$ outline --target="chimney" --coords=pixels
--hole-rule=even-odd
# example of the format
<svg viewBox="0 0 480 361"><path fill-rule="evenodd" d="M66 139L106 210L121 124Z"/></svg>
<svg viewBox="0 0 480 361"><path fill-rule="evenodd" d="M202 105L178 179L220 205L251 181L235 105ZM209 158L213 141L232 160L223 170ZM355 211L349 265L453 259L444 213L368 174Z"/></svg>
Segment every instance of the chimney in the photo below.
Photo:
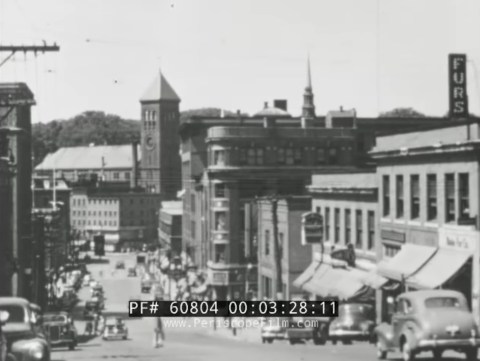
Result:
<svg viewBox="0 0 480 361"><path fill-rule="evenodd" d="M130 179L130 188L134 189L138 187L138 145L136 141L135 141L133 142L132 143L132 175Z"/></svg>
<svg viewBox="0 0 480 361"><path fill-rule="evenodd" d="M277 108L281 109L285 111L288 111L287 106L287 100L281 99L278 99L274 100L274 107Z"/></svg>

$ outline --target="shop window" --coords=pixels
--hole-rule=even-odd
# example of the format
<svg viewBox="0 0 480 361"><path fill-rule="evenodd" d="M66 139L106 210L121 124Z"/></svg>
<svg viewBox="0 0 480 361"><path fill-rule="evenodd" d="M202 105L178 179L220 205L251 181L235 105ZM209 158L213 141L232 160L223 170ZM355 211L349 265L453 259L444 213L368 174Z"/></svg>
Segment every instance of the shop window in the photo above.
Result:
<svg viewBox="0 0 480 361"><path fill-rule="evenodd" d="M256 153L254 148L249 148L247 154L247 164L250 165L255 165L256 159Z"/></svg>
<svg viewBox="0 0 480 361"><path fill-rule="evenodd" d="M339 243L340 237L340 210L339 208L335 208L334 213L334 243Z"/></svg>
<svg viewBox="0 0 480 361"><path fill-rule="evenodd" d="M215 198L224 198L226 195L226 188L224 183L216 183L214 187L215 189Z"/></svg>
<svg viewBox="0 0 480 361"><path fill-rule="evenodd" d="M130 180L130 172L124 172L124 177L126 180Z"/></svg>
<svg viewBox="0 0 480 361"><path fill-rule="evenodd" d="M420 205L419 184L419 175L411 175L410 178L410 218L413 219L418 219L420 215Z"/></svg>
<svg viewBox="0 0 480 361"><path fill-rule="evenodd" d="M396 218L403 218L404 214L404 187L403 176L401 175L397 175L396 178Z"/></svg>
<svg viewBox="0 0 480 361"><path fill-rule="evenodd" d="M294 153L294 164L299 165L303 163L302 148L295 148Z"/></svg>
<svg viewBox="0 0 480 361"><path fill-rule="evenodd" d="M280 146L277 150L277 163L280 164L285 164L285 149L281 147Z"/></svg>
<svg viewBox="0 0 480 361"><path fill-rule="evenodd" d="M263 148L256 148L256 164L259 165L263 165L264 163L264 152Z"/></svg>
<svg viewBox="0 0 480 361"><path fill-rule="evenodd" d="M113 174L113 178L116 180L120 179L119 178L119 172L114 172Z"/></svg>
<svg viewBox="0 0 480 361"><path fill-rule="evenodd" d="M323 148L317 148L316 151L316 163L320 165L326 163L326 158L325 149Z"/></svg>
<svg viewBox="0 0 480 361"><path fill-rule="evenodd" d="M196 210L196 203L195 194L191 194L190 197L191 201L190 205L191 211L193 214Z"/></svg>
<svg viewBox="0 0 480 361"><path fill-rule="evenodd" d="M351 210L349 209L345 209L345 242L346 244L350 244L351 242Z"/></svg>
<svg viewBox="0 0 480 361"><path fill-rule="evenodd" d="M273 290L272 288L273 284L271 279L269 277L263 276L263 289L264 297L268 299L271 299L273 294Z"/></svg>
<svg viewBox="0 0 480 361"><path fill-rule="evenodd" d="M362 249L363 237L363 223L362 210L356 210L356 238L355 247L358 249Z"/></svg>
<svg viewBox="0 0 480 361"><path fill-rule="evenodd" d="M455 221L456 216L455 207L455 174L451 173L445 175L445 222L451 222Z"/></svg>
<svg viewBox="0 0 480 361"><path fill-rule="evenodd" d="M215 263L225 263L226 261L226 245L220 244L215 244Z"/></svg>
<svg viewBox="0 0 480 361"><path fill-rule="evenodd" d="M374 211L368 211L367 219L368 233L367 246L368 250L370 250L374 249L375 245L375 215Z"/></svg>
<svg viewBox="0 0 480 361"><path fill-rule="evenodd" d="M286 164L289 165L293 165L294 163L294 153L292 148L287 148L286 151Z"/></svg>
<svg viewBox="0 0 480 361"><path fill-rule="evenodd" d="M330 209L331 208L327 207L325 209L325 228L324 226L325 232L325 241L330 241Z"/></svg>
<svg viewBox="0 0 480 361"><path fill-rule="evenodd" d="M264 247L265 255L270 255L270 232L269 230L265 230L264 243Z"/></svg>
<svg viewBox="0 0 480 361"><path fill-rule="evenodd" d="M384 257L392 258L393 257L400 251L400 247L398 246L388 245L384 245Z"/></svg>
<svg viewBox="0 0 480 361"><path fill-rule="evenodd" d="M218 165L223 166L225 165L225 151L223 150L214 150L214 165Z"/></svg>
<svg viewBox="0 0 480 361"><path fill-rule="evenodd" d="M215 212L215 230L220 231L226 230L226 212Z"/></svg>
<svg viewBox="0 0 480 361"><path fill-rule="evenodd" d="M470 214L469 213L469 174L467 173L460 173L459 176L459 206L460 218L469 218Z"/></svg>
<svg viewBox="0 0 480 361"><path fill-rule="evenodd" d="M435 174L428 174L427 177L427 220L431 221L437 219L437 178Z"/></svg>
<svg viewBox="0 0 480 361"><path fill-rule="evenodd" d="M335 148L330 148L328 154L328 164L337 164L338 162L338 150Z"/></svg>
<svg viewBox="0 0 480 361"><path fill-rule="evenodd" d="M383 216L389 216L390 212L390 177L387 175L383 175L382 180L383 210Z"/></svg>

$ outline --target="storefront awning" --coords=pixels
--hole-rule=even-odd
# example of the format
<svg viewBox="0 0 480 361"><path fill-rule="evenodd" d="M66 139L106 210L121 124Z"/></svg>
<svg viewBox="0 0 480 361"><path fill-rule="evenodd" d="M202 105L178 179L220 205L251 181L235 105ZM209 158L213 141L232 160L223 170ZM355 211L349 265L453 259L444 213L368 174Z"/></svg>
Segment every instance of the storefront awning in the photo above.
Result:
<svg viewBox="0 0 480 361"><path fill-rule="evenodd" d="M379 275L377 269L374 270L366 273L364 277L362 278L362 282L367 286L373 289L379 289L386 284L389 280L383 276Z"/></svg>
<svg viewBox="0 0 480 361"><path fill-rule="evenodd" d="M350 299L354 297L360 290L364 288L364 284L361 282L360 271L352 269L335 268L325 264L321 264L311 279L303 285L303 289L316 295L322 297L337 297L342 300Z"/></svg>
<svg viewBox="0 0 480 361"><path fill-rule="evenodd" d="M405 244L397 254L391 259L387 261L382 261L379 265L377 270L380 275L393 280L400 281L404 278L408 278L426 264L436 251L436 248L432 247L410 244Z"/></svg>
<svg viewBox="0 0 480 361"><path fill-rule="evenodd" d="M298 288L300 288L308 281L313 277L317 268L319 267L320 263L315 261L310 264L307 268L298 278L294 280L293 285Z"/></svg>
<svg viewBox="0 0 480 361"><path fill-rule="evenodd" d="M428 263L406 281L409 286L418 289L434 289L442 285L455 275L468 261L473 255L471 252L448 249L439 249L435 254L428 262Z"/></svg>

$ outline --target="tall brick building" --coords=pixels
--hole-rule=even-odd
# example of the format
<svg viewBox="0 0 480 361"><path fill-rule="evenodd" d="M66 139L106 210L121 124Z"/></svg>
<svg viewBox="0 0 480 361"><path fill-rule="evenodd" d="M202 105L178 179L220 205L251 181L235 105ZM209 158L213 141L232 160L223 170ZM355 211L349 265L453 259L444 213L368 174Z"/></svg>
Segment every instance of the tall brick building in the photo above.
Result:
<svg viewBox="0 0 480 361"><path fill-rule="evenodd" d="M141 106L141 155L142 153L140 183L148 192L161 194L163 200L174 200L181 186L181 174L179 150L180 145L178 133L179 127L179 108L180 98L160 71L157 76L140 100Z"/></svg>

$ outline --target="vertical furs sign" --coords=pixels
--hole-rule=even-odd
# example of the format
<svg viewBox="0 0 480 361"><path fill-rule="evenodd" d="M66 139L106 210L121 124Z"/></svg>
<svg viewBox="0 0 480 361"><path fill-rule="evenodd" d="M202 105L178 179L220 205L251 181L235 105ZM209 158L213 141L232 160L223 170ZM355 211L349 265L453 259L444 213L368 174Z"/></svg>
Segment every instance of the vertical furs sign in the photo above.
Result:
<svg viewBox="0 0 480 361"><path fill-rule="evenodd" d="M449 89L450 95L450 117L455 118L468 118L469 113L468 110L467 82L466 75L466 54L449 54Z"/></svg>
<svg viewBox="0 0 480 361"><path fill-rule="evenodd" d="M302 235L301 244L303 245L320 244L323 239L323 218L319 213L310 212L302 215Z"/></svg>

